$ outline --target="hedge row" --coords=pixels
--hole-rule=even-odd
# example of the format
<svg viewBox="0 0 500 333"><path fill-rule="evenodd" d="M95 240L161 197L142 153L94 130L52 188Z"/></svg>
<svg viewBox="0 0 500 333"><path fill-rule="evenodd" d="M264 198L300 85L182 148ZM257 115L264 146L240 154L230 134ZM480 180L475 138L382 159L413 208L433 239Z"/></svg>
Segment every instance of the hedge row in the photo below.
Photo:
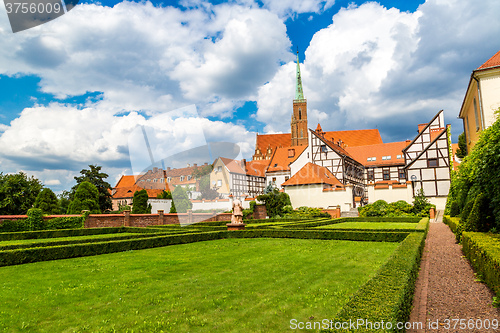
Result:
<svg viewBox="0 0 500 333"><path fill-rule="evenodd" d="M401 243L394 253L374 277L361 287L358 291L341 310L333 321L335 323L356 322L359 318L373 323L382 321L392 323L392 329L387 329L387 325L382 329L376 330L366 326L361 326L354 329L335 330L335 332L404 332L396 328L396 323L407 321L411 311L413 295L425 238L423 233L410 233L406 239Z"/></svg>
<svg viewBox="0 0 500 333"><path fill-rule="evenodd" d="M457 233L457 230L460 223L460 218L458 217L452 217L445 215L443 217L443 222L450 227L451 231L455 234Z"/></svg>
<svg viewBox="0 0 500 333"><path fill-rule="evenodd" d="M488 286L493 290L498 297L500 297L500 235L496 234L473 232L463 232L462 239L463 252L473 266L477 273L479 273Z"/></svg>
<svg viewBox="0 0 500 333"><path fill-rule="evenodd" d="M429 226L429 218L419 218L421 219L419 223L413 228L404 229L402 228L396 228L390 229L392 228L380 229L369 229L367 228L365 229L361 227L357 228L346 228L338 229L336 230L351 231L357 231L384 232L423 232L427 234ZM334 223L338 223L340 222L336 222ZM333 220L336 221L338 220Z"/></svg>
<svg viewBox="0 0 500 333"><path fill-rule="evenodd" d="M130 233L154 233L159 231L152 228L126 227L109 227L107 228L100 228L78 229L66 229L52 230L32 231L20 232L0 233L0 241L32 239L55 238L63 237L80 236L103 234L108 234L125 232Z"/></svg>
<svg viewBox="0 0 500 333"><path fill-rule="evenodd" d="M30 231L32 228L38 230L70 229L71 228L83 228L84 217L80 216L69 216L65 217L60 217L49 219L43 219L40 217L36 224L36 228L33 227L28 218L16 220L4 220L0 225L0 232L13 232Z"/></svg>
<svg viewBox="0 0 500 333"><path fill-rule="evenodd" d="M172 245L227 238L260 238L264 237L275 238L289 238L312 239L365 241L400 242L409 234L402 232L363 232L341 231L291 230L281 230L261 229L259 230L229 231L218 231L186 233L179 235L149 235L144 238L132 238L120 240L99 241L91 243L71 244L10 250L0 251L0 266L13 265L41 261L87 256L131 250L142 249Z"/></svg>

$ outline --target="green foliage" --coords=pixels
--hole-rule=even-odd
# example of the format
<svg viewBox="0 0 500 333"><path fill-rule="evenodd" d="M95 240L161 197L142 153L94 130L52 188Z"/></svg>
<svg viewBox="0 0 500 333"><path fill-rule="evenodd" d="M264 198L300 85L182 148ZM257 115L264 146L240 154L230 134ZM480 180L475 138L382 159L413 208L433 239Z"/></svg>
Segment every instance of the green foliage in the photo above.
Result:
<svg viewBox="0 0 500 333"><path fill-rule="evenodd" d="M402 200L388 204L385 200L378 200L375 202L358 208L359 216L362 217L375 217L379 216L390 217L402 217L417 216L413 212L414 207L406 202Z"/></svg>
<svg viewBox="0 0 500 333"><path fill-rule="evenodd" d="M485 283L496 293L498 298L500 295L500 270L497 268L500 267L500 249L499 245L500 239L500 235L486 233L464 232L462 236L462 250L476 272L481 275Z"/></svg>
<svg viewBox="0 0 500 333"><path fill-rule="evenodd" d="M444 223L449 226L451 231L456 234L458 228L460 223L460 218L456 217L452 217L445 215L443 217L443 223Z"/></svg>
<svg viewBox="0 0 500 333"><path fill-rule="evenodd" d="M451 206L449 214L451 217L455 217L459 216L460 212L460 210L459 205L457 201L452 201L451 204Z"/></svg>
<svg viewBox="0 0 500 333"><path fill-rule="evenodd" d="M362 318L371 322L391 322L395 333L396 331L396 322L407 322L411 311L415 283L418 273L419 265L425 238L422 233L412 233L404 240L390 259L379 271L377 275L367 282L351 299L335 318L333 322L345 322L351 320L355 323L358 319Z"/></svg>
<svg viewBox="0 0 500 333"><path fill-rule="evenodd" d="M52 215L56 215L60 213L59 202L56 196L53 191L49 188L44 188L38 195L36 199L34 204L34 208L40 208L44 214Z"/></svg>
<svg viewBox="0 0 500 333"><path fill-rule="evenodd" d="M200 199L213 200L217 198L218 198L219 194L218 192L210 187L210 175L205 175L203 176L202 176L199 182L199 189L201 194Z"/></svg>
<svg viewBox="0 0 500 333"><path fill-rule="evenodd" d="M143 189L139 191L134 192L133 201L132 214L150 214L151 212L151 208L152 208L150 204L148 204L148 195L147 190Z"/></svg>
<svg viewBox="0 0 500 333"><path fill-rule="evenodd" d="M160 199L172 199L172 195L170 191L166 191L164 189L159 195L158 193L157 198Z"/></svg>
<svg viewBox="0 0 500 333"><path fill-rule="evenodd" d="M104 179L108 178L108 174L101 172L101 166L93 165L89 165L89 170L83 168L80 172L81 176L77 177L75 175L74 179L78 182L72 189L71 199L73 197L77 189L81 183L85 182L89 182L97 188L98 192L98 199L99 211L105 212L111 210L112 208L111 193L110 195L111 185Z"/></svg>
<svg viewBox="0 0 500 333"><path fill-rule="evenodd" d="M17 174L6 174L0 173L0 215L24 215L33 205L37 197L43 186L39 180L33 177L28 177L24 172L20 172Z"/></svg>
<svg viewBox="0 0 500 333"><path fill-rule="evenodd" d="M321 209L317 208L313 208L304 206L300 207L295 210L294 211L291 205L286 205L288 206L284 206L283 211L284 214L283 217L288 219L291 218L320 218L318 217L327 218L331 218L330 214L321 211Z"/></svg>
<svg viewBox="0 0 500 333"><path fill-rule="evenodd" d="M467 154L467 146L466 142L465 131L458 136L458 148L456 151L456 156L461 159L465 157Z"/></svg>
<svg viewBox="0 0 500 333"><path fill-rule="evenodd" d="M202 178L204 176L209 176L213 169L213 165L210 164L208 165L209 164L198 167L198 166L193 169L192 176L193 178L198 179Z"/></svg>
<svg viewBox="0 0 500 333"><path fill-rule="evenodd" d="M292 205L288 194L281 192L274 188L272 191L258 196L257 200L264 202L266 206L267 214L270 217L282 216L285 212L284 211L284 207L288 205Z"/></svg>
<svg viewBox="0 0 500 333"><path fill-rule="evenodd" d="M27 215L27 220L26 222L30 231L41 230L43 225L43 212L41 209L37 208L32 208L28 210Z"/></svg>
<svg viewBox="0 0 500 333"><path fill-rule="evenodd" d="M423 189L417 190L417 194L414 198L413 205L413 212L416 216L425 217L429 217L429 212L431 208L435 208L435 205L432 205L425 196Z"/></svg>
<svg viewBox="0 0 500 333"><path fill-rule="evenodd" d="M5 220L1 223L0 224L0 233L16 232L29 231L30 229L28 224L27 223L27 219L21 219L19 220Z"/></svg>
<svg viewBox="0 0 500 333"><path fill-rule="evenodd" d="M452 182L449 197L449 201L456 201L463 221L470 215L474 203L478 195L483 194L484 198L482 199L479 219L487 219L487 221L481 221L487 230L500 228L500 174L498 171L500 168L500 120L498 120L489 127L481 132L479 139L474 148L463 160L459 167L458 173L452 177Z"/></svg>
<svg viewBox="0 0 500 333"><path fill-rule="evenodd" d="M174 190L172 194L173 199L172 204L172 206L177 213L186 213L188 209L192 209L192 204L189 198L185 189L180 186L177 186ZM175 201L175 206L174 204Z"/></svg>
<svg viewBox="0 0 500 333"><path fill-rule="evenodd" d="M177 213L175 205L175 202L173 201L172 200L171 205L169 212L170 214L174 214Z"/></svg>
<svg viewBox="0 0 500 333"><path fill-rule="evenodd" d="M94 185L89 182L84 181L80 184L76 190L74 197L70 204L68 208L68 214L80 214L84 210L88 210L92 213L101 213L98 202L99 200L99 194L98 190Z"/></svg>
<svg viewBox="0 0 500 333"><path fill-rule="evenodd" d="M61 194L58 195L59 204L59 208L60 208L59 214L66 214L68 210L70 203L70 197L71 193L68 191L64 190Z"/></svg>

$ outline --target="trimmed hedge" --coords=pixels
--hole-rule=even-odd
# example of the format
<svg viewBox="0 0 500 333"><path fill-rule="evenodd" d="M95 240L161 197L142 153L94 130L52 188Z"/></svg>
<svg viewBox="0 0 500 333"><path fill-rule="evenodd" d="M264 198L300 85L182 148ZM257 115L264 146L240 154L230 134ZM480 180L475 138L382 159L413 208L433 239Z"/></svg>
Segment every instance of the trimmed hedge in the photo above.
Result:
<svg viewBox="0 0 500 333"><path fill-rule="evenodd" d="M445 215L443 217L443 222L450 227L451 231L455 234L457 233L457 230L460 223L460 218L458 217L452 217Z"/></svg>
<svg viewBox="0 0 500 333"><path fill-rule="evenodd" d="M367 332L371 331L384 332L404 332L396 328L396 323L401 322L406 322L410 315L416 279L418 275L418 271L425 238L423 233L411 233L400 245L394 253L389 259L381 268L377 274L364 285L360 289L340 311L333 321L335 323L342 323L351 321L355 323L358 319L362 319L372 322L379 322L383 321L392 323L392 329L386 329L372 330L366 327L359 327L353 330L347 329L335 330L335 332Z"/></svg>
<svg viewBox="0 0 500 333"><path fill-rule="evenodd" d="M109 227L107 228L74 229L45 230L39 231L13 232L9 233L0 233L0 241L15 240L32 239L55 238L62 237L81 236L101 234L106 234L126 232L137 233L154 233L159 231L152 228L126 227Z"/></svg>
<svg viewBox="0 0 500 333"><path fill-rule="evenodd" d="M178 235L147 235L151 237L116 240L77 244L71 244L0 251L0 266L20 264L41 261L87 256L131 250L189 243L200 241L229 238L260 238L264 237L275 238L289 238L312 239L365 241L398 242L402 241L409 234L404 232L370 232L336 231L296 230L262 229L258 230L230 231L217 231L185 233ZM126 228L115 228L121 229L126 231Z"/></svg>
<svg viewBox="0 0 500 333"><path fill-rule="evenodd" d="M4 220L0 225L0 232L15 232L39 230L47 230L66 229L83 228L84 224L85 216L68 216L49 219L43 219L39 209L30 209L30 216L27 218L16 220Z"/></svg>
<svg viewBox="0 0 500 333"><path fill-rule="evenodd" d="M472 232L463 232L462 239L463 252L473 266L477 273L479 273L487 285L494 291L497 297L500 297L500 235L495 234Z"/></svg>
<svg viewBox="0 0 500 333"><path fill-rule="evenodd" d="M367 229L359 228L347 228L337 229L335 230L352 231L358 231L379 232L423 232L427 234L429 226L429 218L421 218L420 222L413 228L407 229L397 228L393 229L389 228L385 229L373 229L365 228ZM369 223L367 221L363 221L361 222L365 222ZM345 222L347 221L343 221L341 222ZM357 221L360 222L362 221ZM333 223L328 223L331 224Z"/></svg>

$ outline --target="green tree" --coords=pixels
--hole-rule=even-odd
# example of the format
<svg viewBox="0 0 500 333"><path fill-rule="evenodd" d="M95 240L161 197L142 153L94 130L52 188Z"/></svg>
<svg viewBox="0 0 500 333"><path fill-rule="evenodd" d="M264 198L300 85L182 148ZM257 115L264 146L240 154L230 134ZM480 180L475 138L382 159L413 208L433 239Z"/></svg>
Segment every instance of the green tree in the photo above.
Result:
<svg viewBox="0 0 500 333"><path fill-rule="evenodd" d="M81 176L75 177L73 178L77 181L77 185L72 188L72 197L76 191L77 187L83 182L89 182L95 186L98 190L99 197L98 198L98 203L101 211L104 212L112 209L112 204L110 191L112 186L104 179L108 178L108 174L101 172L101 166L93 165L89 165L89 170L83 168L80 172Z"/></svg>
<svg viewBox="0 0 500 333"><path fill-rule="evenodd" d="M44 214L55 215L60 213L59 202L56 195L54 193L50 188L43 188L41 192L38 195L36 199L34 204L34 208L40 208Z"/></svg>
<svg viewBox="0 0 500 333"><path fill-rule="evenodd" d="M208 175L203 175L199 181L199 189L201 193L201 197L202 199L211 200L218 198L219 194L218 192L210 187L210 176Z"/></svg>
<svg viewBox="0 0 500 333"><path fill-rule="evenodd" d="M159 195L158 193L157 198L160 199L172 199L172 195L170 191L166 191L164 189Z"/></svg>
<svg viewBox="0 0 500 333"><path fill-rule="evenodd" d="M208 175L212 172L213 168L213 165L202 165L204 166L194 168L192 173L192 177L196 179L199 179L204 176Z"/></svg>
<svg viewBox="0 0 500 333"><path fill-rule="evenodd" d="M257 199L260 201L266 202L265 203L268 216L273 217L283 216L287 211L285 210L285 206L291 206L291 202L288 194L279 191L278 189L274 188L272 191L258 196Z"/></svg>
<svg viewBox="0 0 500 333"><path fill-rule="evenodd" d="M68 191L64 190L56 197L58 197L59 203L60 214L67 214L70 203L70 194L72 194Z"/></svg>
<svg viewBox="0 0 500 333"><path fill-rule="evenodd" d="M431 204L425 195L425 194L422 188L417 191L417 195L414 197L413 206L413 213L417 215L418 216L425 217L429 217L429 213L430 208L435 207L435 206Z"/></svg>
<svg viewBox="0 0 500 333"><path fill-rule="evenodd" d="M6 174L0 173L0 215L22 215L27 213L28 209L32 208L37 196L43 187L42 183L37 179L33 177L28 177L24 172L20 172L17 174Z"/></svg>
<svg viewBox="0 0 500 333"><path fill-rule="evenodd" d="M132 211L133 214L150 214L151 212L151 208L152 208L150 204L148 204L148 195L147 190L143 189L134 193Z"/></svg>
<svg viewBox="0 0 500 333"><path fill-rule="evenodd" d="M173 200L172 205L178 214L179 213L186 213L188 209L192 209L192 204L188 197L187 193L186 193L185 189L180 186L176 186L172 194Z"/></svg>
<svg viewBox="0 0 500 333"><path fill-rule="evenodd" d="M173 214L177 213L174 201L171 202L171 206L169 212L169 213Z"/></svg>
<svg viewBox="0 0 500 333"><path fill-rule="evenodd" d="M456 156L459 158L464 158L467 154L467 146L466 142L465 131L458 136L458 148L456 151Z"/></svg>
<svg viewBox="0 0 500 333"><path fill-rule="evenodd" d="M99 194L98 190L95 185L89 182L85 181L78 186L74 195L74 198L71 202L68 208L68 214L81 214L82 210L87 210L91 213L101 213L98 202L99 200Z"/></svg>

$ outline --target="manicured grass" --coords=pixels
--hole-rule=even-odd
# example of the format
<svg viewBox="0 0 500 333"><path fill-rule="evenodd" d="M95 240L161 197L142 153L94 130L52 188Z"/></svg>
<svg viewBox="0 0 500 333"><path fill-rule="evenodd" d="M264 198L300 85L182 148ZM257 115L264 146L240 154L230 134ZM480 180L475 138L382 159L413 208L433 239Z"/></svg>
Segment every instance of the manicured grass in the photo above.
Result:
<svg viewBox="0 0 500 333"><path fill-rule="evenodd" d="M0 290L2 297L0 304L0 330L11 332L21 331L42 332L168 332L213 332L288 332L291 318L306 322L311 316L316 319L333 318L354 292L372 276L397 247L399 243L332 241L293 239L266 239L228 239L171 246L160 248L5 267L0 267Z"/></svg>
<svg viewBox="0 0 500 333"><path fill-rule="evenodd" d="M11 245L26 244L39 243L41 244L49 242L60 241L74 241L92 239L105 239L120 238L124 237L124 238L138 234L132 233L117 233L115 234L105 234L82 236L61 237L57 238L35 239L16 240L4 241L0 242L0 247Z"/></svg>
<svg viewBox="0 0 500 333"><path fill-rule="evenodd" d="M387 229L415 229L418 225L415 223L405 223L383 222L343 222L345 223L332 224L315 227L318 229L364 229L368 230Z"/></svg>

